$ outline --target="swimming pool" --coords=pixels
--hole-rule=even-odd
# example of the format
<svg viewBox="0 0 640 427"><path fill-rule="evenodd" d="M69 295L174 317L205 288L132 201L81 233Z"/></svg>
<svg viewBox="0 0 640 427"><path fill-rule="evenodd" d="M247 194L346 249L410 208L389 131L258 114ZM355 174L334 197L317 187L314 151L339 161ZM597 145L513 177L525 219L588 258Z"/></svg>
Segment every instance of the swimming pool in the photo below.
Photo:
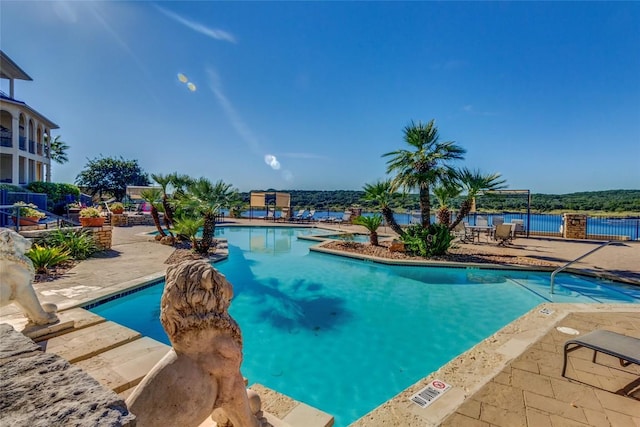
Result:
<svg viewBox="0 0 640 427"><path fill-rule="evenodd" d="M449 268L390 266L308 251L313 242L297 239L298 235L317 234L317 230L304 228L262 227L223 227L216 230L216 236L228 239L229 259L215 265L234 286L235 295L230 310L243 331L245 359L241 370L251 383L260 383L334 415L337 427L346 426L542 302L548 299L549 273L468 268ZM95 307L91 311L163 342L169 343L159 322L159 303L163 283ZM568 274L557 276L555 302L640 302L640 288L628 287Z"/></svg>

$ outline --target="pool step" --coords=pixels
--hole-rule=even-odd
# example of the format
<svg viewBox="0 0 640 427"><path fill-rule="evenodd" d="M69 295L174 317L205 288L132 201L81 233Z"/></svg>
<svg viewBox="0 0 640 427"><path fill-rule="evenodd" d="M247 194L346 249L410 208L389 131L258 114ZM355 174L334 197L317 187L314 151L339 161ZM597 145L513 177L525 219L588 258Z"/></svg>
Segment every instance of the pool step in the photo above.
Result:
<svg viewBox="0 0 640 427"><path fill-rule="evenodd" d="M79 308L75 308L57 313L59 319L58 323L51 325L43 325L39 326L27 324L27 319L21 316L10 319L3 320L4 323L8 323L17 331L37 342L45 340L77 330L89 327L107 321L102 317L94 314L86 310Z"/></svg>
<svg viewBox="0 0 640 427"><path fill-rule="evenodd" d="M58 354L72 364L92 357L99 354L140 338L141 334L133 330L110 321L106 321L86 328L76 329L68 333L43 340L38 342L38 345L46 352Z"/></svg>
<svg viewBox="0 0 640 427"><path fill-rule="evenodd" d="M57 354L90 375L104 386L119 394L122 399L126 399L149 371L170 350L170 346L141 335L136 331L105 319L84 309L76 308L57 313L60 320L56 325L36 326L27 326L26 319L17 319L10 322L14 328L35 341L45 352ZM332 427L335 419L330 415L259 384L254 384L251 388L260 394L265 417L273 427ZM207 419L200 427L215 427L216 425L211 419Z"/></svg>
<svg viewBox="0 0 640 427"><path fill-rule="evenodd" d="M309 406L303 403L298 402L287 416L285 416L283 420L268 412L263 411L263 415L266 419L271 427L331 427L334 423L333 417L323 412ZM211 420L211 418L208 418L197 427L217 427L217 423Z"/></svg>
<svg viewBox="0 0 640 427"><path fill-rule="evenodd" d="M82 369L93 377L103 385L118 393L137 385L158 361L170 350L169 346L147 337L143 337L136 340L106 351L74 364Z"/></svg>

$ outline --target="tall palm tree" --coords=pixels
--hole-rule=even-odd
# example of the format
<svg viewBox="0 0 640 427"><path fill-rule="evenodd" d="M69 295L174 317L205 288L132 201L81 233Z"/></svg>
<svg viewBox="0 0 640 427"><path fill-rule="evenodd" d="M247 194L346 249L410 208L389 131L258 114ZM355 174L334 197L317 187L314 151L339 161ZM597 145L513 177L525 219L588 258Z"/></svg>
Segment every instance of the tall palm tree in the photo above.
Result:
<svg viewBox="0 0 640 427"><path fill-rule="evenodd" d="M202 239L199 249L200 253L207 254L212 244L213 238L215 231L215 221L217 215L221 209L230 205L239 198L237 190L233 189L231 184L227 184L220 180L214 184L206 178L200 178L190 183L187 188L187 192L180 200L180 206L185 210L193 214L202 216L204 220Z"/></svg>
<svg viewBox="0 0 640 427"><path fill-rule="evenodd" d="M453 181L448 182L442 182L433 188L433 193L438 201L439 205L436 215L439 223L448 226L451 222L451 212L449 208L449 204L453 198L457 197L462 193L462 189L458 184Z"/></svg>
<svg viewBox="0 0 640 427"><path fill-rule="evenodd" d="M164 217L165 227L169 230L173 222L173 210L169 202L169 198L167 190L169 185L172 183L174 174L165 175L159 174L151 174L152 179L161 187L162 191L162 204L164 212Z"/></svg>
<svg viewBox="0 0 640 427"><path fill-rule="evenodd" d="M52 140L50 141L49 148L50 158L55 162L61 164L68 163L69 159L66 151L70 148L69 145L59 139L61 136L57 136ZM44 137L45 144L49 142L50 138L47 134Z"/></svg>
<svg viewBox="0 0 640 427"><path fill-rule="evenodd" d="M162 237L166 237L167 235L163 229L161 225L159 216L158 207L161 206L162 197L162 193L160 189L156 188L149 188L141 191L140 194L141 197L145 202L150 204L151 208L151 212L150 212L159 235Z"/></svg>
<svg viewBox="0 0 640 427"><path fill-rule="evenodd" d="M404 231L396 221L393 214L393 211L390 206L395 196L392 185L391 180L386 180L382 181L379 181L373 184L365 184L363 188L365 193L362 199L366 200L376 202L380 208L385 221L395 233L401 236L404 234Z"/></svg>
<svg viewBox="0 0 640 427"><path fill-rule="evenodd" d="M391 158L387 161L387 173L397 173L393 181L395 187L403 187L408 190L419 189L419 200L423 227L428 227L430 223L431 206L430 201L430 187L440 180L445 179L451 172L451 168L446 164L453 160L463 159L466 151L452 141L440 142L437 128L434 119L425 124L418 122L417 124L412 121L404 130L404 139L411 149L402 149L390 152L382 156Z"/></svg>
<svg viewBox="0 0 640 427"><path fill-rule="evenodd" d="M506 180L501 179L501 174L497 173L489 174L483 174L478 170L471 170L467 168L463 168L455 172L456 179L461 186L466 194L465 198L461 204L460 209L454 221L449 227L450 231L458 224L470 213L475 202L475 198L482 192L501 189L506 187Z"/></svg>

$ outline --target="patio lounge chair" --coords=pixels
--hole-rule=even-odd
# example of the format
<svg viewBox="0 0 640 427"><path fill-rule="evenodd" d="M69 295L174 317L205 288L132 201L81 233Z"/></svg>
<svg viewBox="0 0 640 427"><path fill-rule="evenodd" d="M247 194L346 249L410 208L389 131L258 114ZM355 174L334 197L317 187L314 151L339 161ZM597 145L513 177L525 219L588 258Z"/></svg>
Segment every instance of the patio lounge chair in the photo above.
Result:
<svg viewBox="0 0 640 427"><path fill-rule="evenodd" d="M300 221L303 219L304 215L305 209L299 209L295 216L294 215L291 219L294 221Z"/></svg>
<svg viewBox="0 0 640 427"><path fill-rule="evenodd" d="M498 224L495 228L493 236L496 241L498 241L498 245L504 246L509 243L512 238L512 224L504 223L502 224Z"/></svg>
<svg viewBox="0 0 640 427"><path fill-rule="evenodd" d="M351 214L351 212L349 211L345 211L342 216L341 218L338 218L333 221L340 224L345 223L346 223L350 224Z"/></svg>
<svg viewBox="0 0 640 427"><path fill-rule="evenodd" d="M618 358L621 366L625 367L631 364L640 365L640 339L628 336L611 331L605 330L595 330L580 337L568 340L564 346L564 361L562 371L562 376L565 377L568 353L582 347L595 351L591 362L596 363L597 353L603 353Z"/></svg>
<svg viewBox="0 0 640 427"><path fill-rule="evenodd" d="M275 210L271 209L268 209L267 214L265 217L262 218L265 220L274 220L275 222Z"/></svg>
<svg viewBox="0 0 640 427"><path fill-rule="evenodd" d="M303 220L306 221L310 222L314 220L314 216L316 211L313 209L309 211L309 213L305 216L304 216Z"/></svg>

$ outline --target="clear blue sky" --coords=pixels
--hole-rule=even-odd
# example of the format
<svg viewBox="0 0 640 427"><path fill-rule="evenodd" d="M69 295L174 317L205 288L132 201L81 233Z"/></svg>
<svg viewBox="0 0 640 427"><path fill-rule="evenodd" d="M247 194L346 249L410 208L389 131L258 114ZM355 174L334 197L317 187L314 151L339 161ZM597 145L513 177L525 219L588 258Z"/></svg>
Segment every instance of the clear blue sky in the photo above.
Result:
<svg viewBox="0 0 640 427"><path fill-rule="evenodd" d="M511 188L558 194L580 191L640 188L640 2L360 2L17 2L0 1L0 47L35 80L16 83L16 96L61 126L55 134L70 145L70 163L53 166L53 181L72 182L90 157L113 156L136 159L149 174L177 172L227 182L244 192L253 189L361 189L364 184L385 177L386 166L381 154L404 147L402 129L411 121L436 120L442 140L454 140L468 151L460 166L501 173ZM189 83L179 81L181 72Z"/></svg>

